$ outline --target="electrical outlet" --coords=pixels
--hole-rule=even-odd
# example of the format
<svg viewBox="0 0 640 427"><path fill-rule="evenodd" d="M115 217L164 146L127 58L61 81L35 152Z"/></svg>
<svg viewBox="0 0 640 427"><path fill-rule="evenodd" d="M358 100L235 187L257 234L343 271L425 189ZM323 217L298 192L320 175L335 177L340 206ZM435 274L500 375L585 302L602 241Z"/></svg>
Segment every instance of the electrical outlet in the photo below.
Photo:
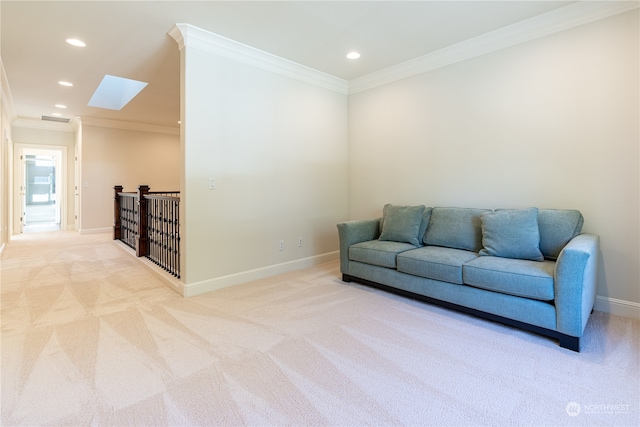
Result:
<svg viewBox="0 0 640 427"><path fill-rule="evenodd" d="M284 240L280 240L278 243L278 247L279 251L284 251L284 242L285 244Z"/></svg>
<svg viewBox="0 0 640 427"><path fill-rule="evenodd" d="M300 236L298 238L298 247L303 247L303 238L304 237Z"/></svg>

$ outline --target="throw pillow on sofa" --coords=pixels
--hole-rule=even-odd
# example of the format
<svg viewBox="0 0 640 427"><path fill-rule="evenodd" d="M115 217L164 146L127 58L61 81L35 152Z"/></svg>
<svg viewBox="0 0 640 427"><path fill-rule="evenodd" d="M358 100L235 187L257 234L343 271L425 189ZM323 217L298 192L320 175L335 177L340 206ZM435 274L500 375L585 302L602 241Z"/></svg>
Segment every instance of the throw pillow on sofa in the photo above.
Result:
<svg viewBox="0 0 640 427"><path fill-rule="evenodd" d="M482 248L481 215L492 210L484 209L435 207L432 211L430 221L424 237L424 244L431 246L439 246L457 249L467 250L477 252Z"/></svg>
<svg viewBox="0 0 640 427"><path fill-rule="evenodd" d="M491 256L539 261L543 261L544 257L539 248L540 242L538 223L538 208L533 208L517 210L498 210L481 215L483 249L480 250L479 255L484 256Z"/></svg>
<svg viewBox="0 0 640 427"><path fill-rule="evenodd" d="M382 231L379 240L409 243L415 246L420 246L419 235L421 228L425 206L421 205L417 206L400 206L388 204L383 207Z"/></svg>

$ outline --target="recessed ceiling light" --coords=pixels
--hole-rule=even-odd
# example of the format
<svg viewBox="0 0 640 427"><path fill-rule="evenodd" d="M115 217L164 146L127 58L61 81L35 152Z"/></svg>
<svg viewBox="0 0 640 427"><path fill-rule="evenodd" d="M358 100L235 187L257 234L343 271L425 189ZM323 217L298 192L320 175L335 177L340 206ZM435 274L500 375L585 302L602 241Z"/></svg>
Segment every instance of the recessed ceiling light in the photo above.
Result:
<svg viewBox="0 0 640 427"><path fill-rule="evenodd" d="M86 47L86 43L78 39L70 38L65 40L67 41L66 42L71 45L73 46L80 47Z"/></svg>
<svg viewBox="0 0 640 427"><path fill-rule="evenodd" d="M72 87L73 85L72 83L65 81L60 81L57 83L63 86Z"/></svg>
<svg viewBox="0 0 640 427"><path fill-rule="evenodd" d="M350 52L345 56L349 59L356 59L360 58L361 54L355 51L351 51L353 52Z"/></svg>
<svg viewBox="0 0 640 427"><path fill-rule="evenodd" d="M57 108L66 109L67 107L66 105L60 104L56 104L55 107Z"/></svg>

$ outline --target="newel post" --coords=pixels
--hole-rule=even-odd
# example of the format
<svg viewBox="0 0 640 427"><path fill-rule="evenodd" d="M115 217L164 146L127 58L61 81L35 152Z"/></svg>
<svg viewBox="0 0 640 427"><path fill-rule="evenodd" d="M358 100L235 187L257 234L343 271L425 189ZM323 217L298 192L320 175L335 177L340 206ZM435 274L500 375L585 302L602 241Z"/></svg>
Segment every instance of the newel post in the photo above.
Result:
<svg viewBox="0 0 640 427"><path fill-rule="evenodd" d="M114 187L115 194L114 199L114 215L113 238L115 240L120 240L122 236L121 233L121 228L120 205L120 197L118 193L122 192L123 186L118 185Z"/></svg>
<svg viewBox="0 0 640 427"><path fill-rule="evenodd" d="M136 238L136 254L138 257L147 256L149 253L149 249L147 227L147 200L144 196L149 193L149 186L145 185L140 185L138 188L138 219L137 217L138 228Z"/></svg>

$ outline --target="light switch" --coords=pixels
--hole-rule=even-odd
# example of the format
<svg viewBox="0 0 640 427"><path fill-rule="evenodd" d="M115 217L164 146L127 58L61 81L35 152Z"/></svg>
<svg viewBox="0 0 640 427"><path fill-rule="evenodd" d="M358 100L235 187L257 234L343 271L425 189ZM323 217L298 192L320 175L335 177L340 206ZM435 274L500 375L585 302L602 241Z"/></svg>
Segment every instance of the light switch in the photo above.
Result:
<svg viewBox="0 0 640 427"><path fill-rule="evenodd" d="M215 178L209 178L209 189L216 189L216 182Z"/></svg>

